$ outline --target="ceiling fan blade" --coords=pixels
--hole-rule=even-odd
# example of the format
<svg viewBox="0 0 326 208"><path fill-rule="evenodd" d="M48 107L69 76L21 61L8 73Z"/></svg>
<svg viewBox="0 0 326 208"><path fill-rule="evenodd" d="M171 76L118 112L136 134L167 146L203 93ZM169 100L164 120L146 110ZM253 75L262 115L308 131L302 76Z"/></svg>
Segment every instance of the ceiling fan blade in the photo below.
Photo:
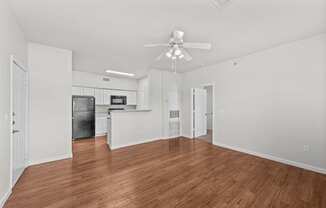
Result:
<svg viewBox="0 0 326 208"><path fill-rule="evenodd" d="M144 47L166 47L170 45L167 43L159 43L157 44L145 44Z"/></svg>
<svg viewBox="0 0 326 208"><path fill-rule="evenodd" d="M156 58L155 57L155 61L159 61L160 60L164 57L166 52L164 52L161 54Z"/></svg>
<svg viewBox="0 0 326 208"><path fill-rule="evenodd" d="M212 46L211 43L192 43L194 42L189 43L185 42L187 43L183 43L183 47L185 48L189 48L198 49L210 50Z"/></svg>
<svg viewBox="0 0 326 208"><path fill-rule="evenodd" d="M191 55L185 50L186 49L181 48L182 54L185 56L183 58L187 61L191 61L192 59Z"/></svg>
<svg viewBox="0 0 326 208"><path fill-rule="evenodd" d="M226 6L231 3L231 0L212 0L213 4L219 9Z"/></svg>

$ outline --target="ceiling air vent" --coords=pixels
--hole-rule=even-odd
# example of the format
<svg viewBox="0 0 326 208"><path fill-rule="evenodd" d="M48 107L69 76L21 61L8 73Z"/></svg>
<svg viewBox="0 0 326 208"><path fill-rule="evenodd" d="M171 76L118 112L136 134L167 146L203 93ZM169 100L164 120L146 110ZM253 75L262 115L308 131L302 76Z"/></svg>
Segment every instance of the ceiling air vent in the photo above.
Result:
<svg viewBox="0 0 326 208"><path fill-rule="evenodd" d="M109 82L110 80L111 79L107 77L103 77L102 80L106 82Z"/></svg>

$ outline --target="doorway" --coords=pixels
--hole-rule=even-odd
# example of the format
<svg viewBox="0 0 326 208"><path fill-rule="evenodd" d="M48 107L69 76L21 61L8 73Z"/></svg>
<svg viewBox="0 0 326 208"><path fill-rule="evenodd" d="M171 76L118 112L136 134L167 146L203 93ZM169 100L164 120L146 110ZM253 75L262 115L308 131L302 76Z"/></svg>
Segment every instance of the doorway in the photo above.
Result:
<svg viewBox="0 0 326 208"><path fill-rule="evenodd" d="M12 56L10 61L11 77L11 139L10 143L11 147L11 187L13 187L21 176L27 165L27 149L28 145L27 141L28 107L28 74L26 68L22 65Z"/></svg>
<svg viewBox="0 0 326 208"><path fill-rule="evenodd" d="M193 88L192 91L192 114L191 118L192 122L192 134L193 138L201 139L202 140L209 143L213 143L213 117L214 101L213 97L214 93L214 87L211 83L207 85L203 85L202 88Z"/></svg>

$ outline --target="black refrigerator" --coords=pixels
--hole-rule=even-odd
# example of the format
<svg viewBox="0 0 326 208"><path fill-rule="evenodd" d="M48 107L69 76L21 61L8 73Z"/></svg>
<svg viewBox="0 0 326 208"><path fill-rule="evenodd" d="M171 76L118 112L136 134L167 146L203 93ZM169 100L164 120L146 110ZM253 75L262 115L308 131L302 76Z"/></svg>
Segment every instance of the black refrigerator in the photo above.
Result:
<svg viewBox="0 0 326 208"><path fill-rule="evenodd" d="M94 137L95 135L95 98L91 96L73 96L72 99L72 125L73 129L72 134L73 139L85 138Z"/></svg>

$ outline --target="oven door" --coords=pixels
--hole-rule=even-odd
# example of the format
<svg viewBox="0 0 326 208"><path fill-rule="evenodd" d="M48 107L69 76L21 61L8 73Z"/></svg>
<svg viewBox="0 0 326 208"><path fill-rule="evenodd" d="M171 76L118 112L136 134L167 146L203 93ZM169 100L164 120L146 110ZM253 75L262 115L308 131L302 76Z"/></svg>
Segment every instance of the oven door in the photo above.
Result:
<svg viewBox="0 0 326 208"><path fill-rule="evenodd" d="M119 96L111 95L111 105L126 105L127 101L127 97L125 96Z"/></svg>

